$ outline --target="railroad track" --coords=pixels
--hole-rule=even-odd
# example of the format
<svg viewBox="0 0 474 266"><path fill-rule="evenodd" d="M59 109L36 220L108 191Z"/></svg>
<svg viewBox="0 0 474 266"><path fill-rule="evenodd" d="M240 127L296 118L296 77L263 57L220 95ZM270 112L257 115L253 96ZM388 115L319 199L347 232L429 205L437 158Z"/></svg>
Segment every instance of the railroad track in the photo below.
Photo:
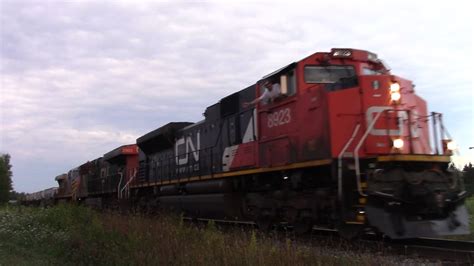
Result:
<svg viewBox="0 0 474 266"><path fill-rule="evenodd" d="M427 238L421 238L397 240L388 239L368 234L360 238L351 241L340 237L336 230L318 228L314 227L311 234L298 237L290 231L280 230L276 232L280 234L281 239L290 237L305 245L320 245L338 248L343 247L344 249L361 250L367 250L389 255L400 255L425 259L430 261L448 263L453 263L474 264L474 241L463 241L443 239ZM232 227L233 225L246 226L255 228L254 222L231 222L223 220L214 220L215 223L224 228ZM202 222L210 221L207 219L197 219Z"/></svg>
<svg viewBox="0 0 474 266"><path fill-rule="evenodd" d="M424 238L415 238L417 239L397 240L390 240L388 243L389 247L398 251L405 255L416 255L421 257L440 260L444 262L450 262L474 264L474 241L463 241L442 239Z"/></svg>
<svg viewBox="0 0 474 266"><path fill-rule="evenodd" d="M453 263L474 264L474 241L464 241L444 239L428 238L420 238L397 240L382 238L378 236L369 234L361 237L361 238L350 241L343 239L340 241L347 241L356 248L365 248L385 254L393 254L426 259L432 261L440 261L444 263ZM313 229L321 236L329 236L333 238L339 237L336 230L318 229Z"/></svg>
<svg viewBox="0 0 474 266"><path fill-rule="evenodd" d="M444 239L428 238L420 238L397 240L383 238L373 235L368 234L361 237L361 238L350 241L343 239L340 241L348 241L357 248L364 247L378 252L401 255L426 259L433 261L440 261L444 263L453 263L474 264L474 241L464 241ZM318 235L338 237L336 230L316 229Z"/></svg>

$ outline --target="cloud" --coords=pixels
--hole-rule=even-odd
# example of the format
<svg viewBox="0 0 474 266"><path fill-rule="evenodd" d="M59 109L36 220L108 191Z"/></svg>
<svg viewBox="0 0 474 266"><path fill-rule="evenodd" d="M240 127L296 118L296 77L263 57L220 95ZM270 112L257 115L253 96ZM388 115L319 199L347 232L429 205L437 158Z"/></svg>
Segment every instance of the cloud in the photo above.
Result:
<svg viewBox="0 0 474 266"><path fill-rule="evenodd" d="M176 1L170 2L138 1L6 1L1 2L1 48L0 151L13 154L15 189L22 191L32 191L54 185L53 176L95 158L123 144L132 143L138 137L170 121L200 121L205 108L227 95L250 85L266 74L318 51L327 51L333 47L353 47L373 51L386 60L396 74L414 80L418 93L427 99L431 109L444 112L447 126L460 145L473 147L473 94L471 76L474 70L468 58L472 58L472 21L467 9L455 3L423 3L404 1L393 3L388 1L370 2L315 2L291 3L284 1L252 3L248 2L229 3Z"/></svg>

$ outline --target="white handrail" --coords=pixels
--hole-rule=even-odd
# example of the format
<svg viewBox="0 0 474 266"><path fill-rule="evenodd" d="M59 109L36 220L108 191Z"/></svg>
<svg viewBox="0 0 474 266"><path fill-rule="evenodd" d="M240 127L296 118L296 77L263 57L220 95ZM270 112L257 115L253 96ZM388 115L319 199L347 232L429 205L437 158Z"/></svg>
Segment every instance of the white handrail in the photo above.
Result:
<svg viewBox="0 0 474 266"><path fill-rule="evenodd" d="M127 197L129 196L129 192L128 191L130 183L133 181L137 174L137 170L138 169L134 168L133 173L130 178L129 180L124 186L120 192L121 194L125 189L127 192Z"/></svg>
<svg viewBox="0 0 474 266"><path fill-rule="evenodd" d="M355 127L353 132L350 138L339 154L338 157L338 194L339 200L342 200L342 158L344 154L354 139L360 128L360 123L358 123Z"/></svg>
<svg viewBox="0 0 474 266"><path fill-rule="evenodd" d="M121 199L120 187L122 182L123 176L122 172L120 172L119 175L120 175L120 179L118 184L117 191L118 194L117 195L118 199Z"/></svg>
<svg viewBox="0 0 474 266"><path fill-rule="evenodd" d="M358 144L354 150L355 167L356 173L357 188L360 195L366 197L367 195L362 190L361 184L360 181L360 172L359 157L358 153L360 148L377 121L383 112L378 112L374 119L371 122L367 128L366 131L360 140Z"/></svg>
<svg viewBox="0 0 474 266"><path fill-rule="evenodd" d="M445 134L448 139L452 140L452 138L447 129L444 125L442 118L442 116L438 116L440 129L441 129L441 139L440 141L442 142L445 136L444 136ZM454 152L455 155L460 156L460 154L459 149L455 149Z"/></svg>

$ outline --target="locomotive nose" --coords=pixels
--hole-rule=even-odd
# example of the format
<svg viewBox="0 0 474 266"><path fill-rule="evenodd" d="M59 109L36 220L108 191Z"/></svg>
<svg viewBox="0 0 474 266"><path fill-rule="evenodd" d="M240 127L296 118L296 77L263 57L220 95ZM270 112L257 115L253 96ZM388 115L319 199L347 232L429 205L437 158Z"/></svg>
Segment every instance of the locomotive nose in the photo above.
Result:
<svg viewBox="0 0 474 266"><path fill-rule="evenodd" d="M444 174L437 171L424 171L422 172L418 172L404 173L406 184L399 192L407 202L418 203L416 204L412 204L414 209L426 215L442 217L445 213L446 208L450 200L447 194L446 194L451 184L450 178Z"/></svg>
<svg viewBox="0 0 474 266"><path fill-rule="evenodd" d="M459 204L462 193L456 193L452 188L456 186L455 177L452 173L439 171L434 169L422 171L407 171L399 168L388 171L377 171L372 177L369 187L372 191L368 204L365 208L369 223L392 238L429 237L436 237L442 235L450 235L465 234L469 232L467 211L465 207ZM386 192L378 194L376 190Z"/></svg>

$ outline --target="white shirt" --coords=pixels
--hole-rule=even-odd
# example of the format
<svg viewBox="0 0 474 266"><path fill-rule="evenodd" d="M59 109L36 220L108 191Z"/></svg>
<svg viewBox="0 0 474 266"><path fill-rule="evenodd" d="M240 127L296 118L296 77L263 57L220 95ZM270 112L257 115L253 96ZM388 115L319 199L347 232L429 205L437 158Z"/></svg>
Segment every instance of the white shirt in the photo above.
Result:
<svg viewBox="0 0 474 266"><path fill-rule="evenodd" d="M265 104L269 103L270 101L274 99L280 95L280 85L277 83L276 83L272 85L272 89L271 91L266 88L265 89L261 96L258 99L264 103Z"/></svg>

